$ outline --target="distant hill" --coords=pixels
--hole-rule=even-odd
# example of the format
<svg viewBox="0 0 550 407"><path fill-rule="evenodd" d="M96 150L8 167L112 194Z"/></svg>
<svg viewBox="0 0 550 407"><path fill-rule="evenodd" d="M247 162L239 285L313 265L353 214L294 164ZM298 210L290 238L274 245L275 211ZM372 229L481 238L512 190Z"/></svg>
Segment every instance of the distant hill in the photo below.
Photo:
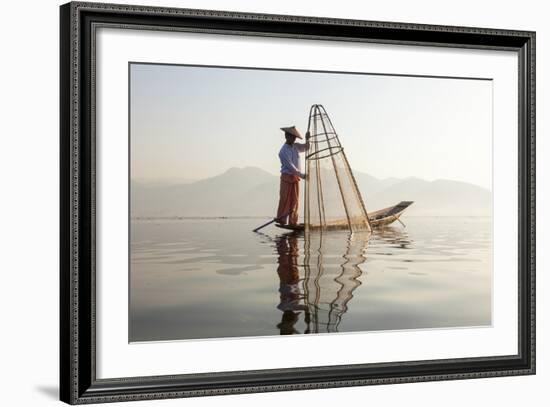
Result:
<svg viewBox="0 0 550 407"><path fill-rule="evenodd" d="M279 187L279 177L256 167L244 168L231 168L219 175L199 181L182 184L149 184L142 182L131 182L131 217L198 216L273 216L277 210ZM468 183L446 180L427 181L416 178L399 179L395 178L379 179L368 174L354 171L354 175L369 212L374 210L389 206L404 200L416 201L405 213L409 216L487 216L491 214L491 192L485 189ZM302 195L299 206L303 206ZM301 192L303 194L303 182Z"/></svg>
<svg viewBox="0 0 550 407"><path fill-rule="evenodd" d="M416 178L407 178L382 189L376 193L364 195L368 211L393 205L402 200L410 200L415 202L405 213L410 216L491 216L492 197L490 191L474 185L462 182L447 180L436 180L431 182Z"/></svg>

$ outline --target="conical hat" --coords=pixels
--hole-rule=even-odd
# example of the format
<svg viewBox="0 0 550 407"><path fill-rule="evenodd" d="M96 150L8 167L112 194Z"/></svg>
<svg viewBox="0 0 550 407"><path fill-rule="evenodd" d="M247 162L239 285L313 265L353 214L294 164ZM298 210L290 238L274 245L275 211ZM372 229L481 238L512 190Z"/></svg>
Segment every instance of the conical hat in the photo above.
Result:
<svg viewBox="0 0 550 407"><path fill-rule="evenodd" d="M298 130L297 130L295 126L290 126L292 127L282 127L281 130L285 132L293 135L297 137L298 138L302 139L302 137Z"/></svg>

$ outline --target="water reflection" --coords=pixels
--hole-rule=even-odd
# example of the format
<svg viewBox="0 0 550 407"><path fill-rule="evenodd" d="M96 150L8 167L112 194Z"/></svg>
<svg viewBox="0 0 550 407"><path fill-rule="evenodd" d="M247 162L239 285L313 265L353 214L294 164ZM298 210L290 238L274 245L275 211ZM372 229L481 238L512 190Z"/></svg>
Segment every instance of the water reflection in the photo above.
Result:
<svg viewBox="0 0 550 407"><path fill-rule="evenodd" d="M396 226L377 231L371 235L353 234L333 231L323 234L271 236L249 233L258 220L228 220L218 221L136 222L132 228L130 288L130 341L166 340L337 332L350 332L461 326L483 326L491 323L492 270L491 265L491 219L410 218L406 228Z"/></svg>
<svg viewBox="0 0 550 407"><path fill-rule="evenodd" d="M301 333L294 327L298 321L300 312L305 311L307 317L308 313L307 306L303 303L304 297L303 292L300 286L302 281L298 267L299 260L298 237L294 234L280 235L276 240L276 247L278 255L277 262L278 263L277 272L279 276L280 283L279 287L280 301L277 308L283 312L281 321L277 326L281 335L288 334L294 334Z"/></svg>
<svg viewBox="0 0 550 407"><path fill-rule="evenodd" d="M398 227L393 227L389 226L387 227L375 230L373 236L373 240L377 243L382 243L381 247L388 249L407 249L412 248L411 245L413 243L406 230ZM395 253L391 250L388 250L388 254Z"/></svg>
<svg viewBox="0 0 550 407"><path fill-rule="evenodd" d="M370 233L360 233L350 234L332 233L330 234L311 234L305 242L304 268L305 272L304 284L305 300L311 314L308 330L313 333L328 332L337 332L343 316L347 311L354 292L361 284L359 277L363 274L363 270L358 266L366 262L366 254ZM335 252L341 256L334 256Z"/></svg>
<svg viewBox="0 0 550 407"><path fill-rule="evenodd" d="M278 236L276 243L278 268L280 302L277 307L282 312L281 321L277 326L281 334L338 332L344 314L348 311L354 292L362 283L359 278L367 271L360 267L367 261L367 247L371 238L380 239L397 244L404 248L410 243L399 230L387 228L374 236L369 233L350 233L346 232L312 233L305 239L295 234L286 234ZM302 333L296 327L302 313L305 327ZM303 257L300 256L299 241L303 242ZM303 258L303 272L300 276L300 258Z"/></svg>

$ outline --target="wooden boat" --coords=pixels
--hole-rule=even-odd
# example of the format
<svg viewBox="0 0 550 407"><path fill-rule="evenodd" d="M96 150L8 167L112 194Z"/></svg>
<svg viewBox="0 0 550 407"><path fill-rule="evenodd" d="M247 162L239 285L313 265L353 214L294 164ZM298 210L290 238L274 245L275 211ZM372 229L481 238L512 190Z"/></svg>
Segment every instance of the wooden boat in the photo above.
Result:
<svg viewBox="0 0 550 407"><path fill-rule="evenodd" d="M389 225L397 220L399 222L399 218L403 213L414 201L402 201L398 203L398 204L372 212L368 213L369 221L373 228L380 228ZM306 228L303 223L295 225L288 225L276 224L277 227L288 230L295 231L302 231Z"/></svg>
<svg viewBox="0 0 550 407"><path fill-rule="evenodd" d="M305 225L302 223L294 225L289 225L276 223L275 225L280 228L293 231L302 231L305 229Z"/></svg>
<svg viewBox="0 0 550 407"><path fill-rule="evenodd" d="M414 201L402 201L396 205L378 210L373 212L368 213L369 221L373 228L378 228L386 226L390 224L399 219L402 214Z"/></svg>

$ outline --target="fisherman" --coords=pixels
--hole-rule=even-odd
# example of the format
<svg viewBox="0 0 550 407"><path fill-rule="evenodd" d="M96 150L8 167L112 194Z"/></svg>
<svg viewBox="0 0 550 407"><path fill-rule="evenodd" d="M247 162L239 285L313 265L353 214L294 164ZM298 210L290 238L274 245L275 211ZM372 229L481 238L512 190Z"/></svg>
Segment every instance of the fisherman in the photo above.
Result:
<svg viewBox="0 0 550 407"><path fill-rule="evenodd" d="M281 163L280 190L280 196L276 219L278 223L284 225L288 223L290 225L297 225L298 219L299 183L300 179L305 179L305 174L301 171L301 167L299 153L305 152L309 147L310 132L306 132L306 143L295 143L296 138L303 139L301 135L295 126L280 128L284 133L286 141L280 150L279 157Z"/></svg>

